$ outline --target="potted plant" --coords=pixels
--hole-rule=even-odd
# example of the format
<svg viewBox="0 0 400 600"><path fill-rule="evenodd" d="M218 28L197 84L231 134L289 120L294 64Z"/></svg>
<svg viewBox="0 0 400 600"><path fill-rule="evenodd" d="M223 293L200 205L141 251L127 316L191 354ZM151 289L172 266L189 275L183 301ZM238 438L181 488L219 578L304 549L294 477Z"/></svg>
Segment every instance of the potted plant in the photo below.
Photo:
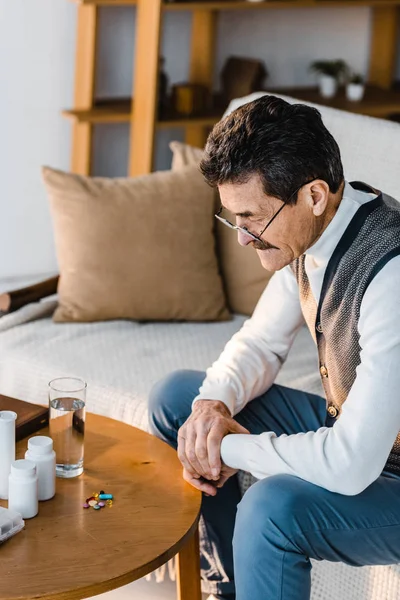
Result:
<svg viewBox="0 0 400 600"><path fill-rule="evenodd" d="M353 73L349 79L346 85L346 96L349 101L361 101L364 95L365 90L365 86L363 76L357 73Z"/></svg>
<svg viewBox="0 0 400 600"><path fill-rule="evenodd" d="M345 76L348 70L347 64L343 60L337 59L338 60L315 61L310 65L310 69L319 75L318 84L319 82L319 90L322 97L327 98L333 97L336 93L339 79Z"/></svg>

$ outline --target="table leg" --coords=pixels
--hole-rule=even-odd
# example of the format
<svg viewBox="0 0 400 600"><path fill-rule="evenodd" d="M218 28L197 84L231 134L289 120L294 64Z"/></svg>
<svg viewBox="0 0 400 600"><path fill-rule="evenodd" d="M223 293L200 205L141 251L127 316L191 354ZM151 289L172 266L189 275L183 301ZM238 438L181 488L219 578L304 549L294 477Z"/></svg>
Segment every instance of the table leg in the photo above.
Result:
<svg viewBox="0 0 400 600"><path fill-rule="evenodd" d="M199 538L198 529L196 528L195 534L191 537L187 543L182 549L177 556L176 564L177 572L177 596L178 600L201 600L200 571L200 563Z"/></svg>

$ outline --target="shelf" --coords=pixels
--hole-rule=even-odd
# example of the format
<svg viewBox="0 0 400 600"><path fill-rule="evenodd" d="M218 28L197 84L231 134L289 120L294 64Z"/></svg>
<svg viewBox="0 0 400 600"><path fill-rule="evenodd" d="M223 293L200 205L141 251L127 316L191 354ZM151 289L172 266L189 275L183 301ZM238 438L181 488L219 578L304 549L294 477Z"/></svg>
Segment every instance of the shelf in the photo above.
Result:
<svg viewBox="0 0 400 600"><path fill-rule="evenodd" d="M174 127L188 127L192 126L203 127L211 127L220 120L224 110L221 108L215 108L204 114L191 116L180 115L171 109L169 109L167 114L157 121L156 125L158 129L164 129Z"/></svg>
<svg viewBox="0 0 400 600"><path fill-rule="evenodd" d="M329 99L325 99L320 96L317 88L289 88L268 90L268 93L290 96L298 99L355 113L384 118L395 113L400 113L400 91L394 90L386 90L373 86L367 86L364 98L359 102L348 101L345 97L344 89L340 89L336 97ZM112 101L102 101L90 110L64 110L62 115L82 123L100 124L130 122L131 118L131 99L126 99ZM166 118L157 121L156 126L159 130L175 127L188 127L192 126L203 127L211 127L221 118L223 111L216 109L209 115L188 117L171 114Z"/></svg>
<svg viewBox="0 0 400 600"><path fill-rule="evenodd" d="M192 126L203 127L211 127L221 119L222 113L217 116L202 116L187 118L189 117L177 117L173 119L163 120L159 120L156 125L158 129L164 129L176 127L188 127Z"/></svg>
<svg viewBox="0 0 400 600"><path fill-rule="evenodd" d="M121 100L102 101L97 103L92 109L84 110L71 109L62 111L62 114L66 117L81 123L90 123L94 124L109 123L114 123L129 122L131 117L131 99L119 99Z"/></svg>
<svg viewBox="0 0 400 600"><path fill-rule="evenodd" d="M384 118L393 113L400 113L400 91L394 90L387 90L374 86L367 86L364 97L360 102L352 102L347 100L345 96L344 88L340 89L335 97L331 99L325 99L319 95L318 88L292 88L269 90L267 92L273 94L275 93L293 97L301 100L355 113Z"/></svg>
<svg viewBox="0 0 400 600"><path fill-rule="evenodd" d="M270 9L293 8L337 7L372 6L395 6L400 5L400 0L267 0L264 2L252 2L237 0L239 1L220 1L198 2L178 2L164 5L162 10L167 11L192 10L190 11L203 10L251 10Z"/></svg>
<svg viewBox="0 0 400 600"><path fill-rule="evenodd" d="M132 6L137 4L137 0L72 0L76 3L82 5L91 5L106 6L104 5L111 6L124 6L128 5Z"/></svg>
<svg viewBox="0 0 400 600"><path fill-rule="evenodd" d="M72 109L61 111L64 116L80 123L100 124L130 122L131 118L131 99L121 99L119 100L104 100L97 103L91 110L80 110ZM195 126L202 127L210 127L216 123L221 117L223 111L219 110L215 110L209 115L188 117L170 113L167 118L158 120L156 124L157 128L162 129L177 127Z"/></svg>
<svg viewBox="0 0 400 600"><path fill-rule="evenodd" d="M182 2L166 3L162 6L164 11L178 11L187 10L191 11L202 10L218 11L225 10L251 10L270 9L293 8L337 7L371 6L369 7L379 6L379 7L400 5L400 0L267 0L264 2L252 2L240 0L197 2ZM138 0L72 0L83 5L113 6L136 5Z"/></svg>

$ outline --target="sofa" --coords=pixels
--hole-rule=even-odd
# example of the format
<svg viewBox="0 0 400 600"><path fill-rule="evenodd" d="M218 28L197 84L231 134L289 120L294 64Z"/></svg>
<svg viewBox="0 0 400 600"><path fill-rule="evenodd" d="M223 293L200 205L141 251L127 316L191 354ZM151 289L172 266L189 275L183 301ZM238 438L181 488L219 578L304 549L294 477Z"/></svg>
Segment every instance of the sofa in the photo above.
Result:
<svg viewBox="0 0 400 600"><path fill-rule="evenodd" d="M51 318L57 306L57 296L52 295L54 280L39 300L40 294L16 294L18 311L0 313L0 393L40 404L46 403L47 384L53 377L70 375L84 378L88 383L87 410L119 420L148 431L147 414L147 398L153 383L175 369L206 369L218 356L225 344L244 322L247 315L233 314L231 320L214 322L143 322L128 320L114 320L90 323L55 323ZM346 179L364 181L400 199L400 181L398 177L400 162L400 124L315 105L319 109L326 125L338 142L341 149ZM312 561L312 599L335 600L339 597L343 600L394 600L400 598L400 569L398 565L355 568L339 563ZM319 376L316 349L307 330L303 328L298 334L287 360L278 376L278 383L316 393L323 394ZM262 92L232 101L227 112L259 96ZM243 492L254 481L249 474L240 473L240 481ZM171 562L168 571L173 578L175 569ZM291 103L298 101L292 97L280 96ZM165 569L157 573L161 580Z"/></svg>

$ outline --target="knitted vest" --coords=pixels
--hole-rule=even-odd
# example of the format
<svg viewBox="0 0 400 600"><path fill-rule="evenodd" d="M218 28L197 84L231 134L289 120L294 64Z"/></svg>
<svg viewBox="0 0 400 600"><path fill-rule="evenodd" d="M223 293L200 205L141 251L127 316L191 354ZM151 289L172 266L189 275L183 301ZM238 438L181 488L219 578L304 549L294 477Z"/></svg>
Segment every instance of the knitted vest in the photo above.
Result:
<svg viewBox="0 0 400 600"><path fill-rule="evenodd" d="M327 411L333 421L340 417L341 409L356 378L356 369L360 362L360 352L358 324L362 299L370 283L388 261L400 254L400 203L391 197L360 182L352 182L351 186L356 189L377 194L377 198L360 206L341 238L330 259L326 269L318 306L313 296L305 268L305 254L291 263L298 282L301 305L304 317L318 348L320 373L327 400ZM400 474L400 431L384 468L393 473Z"/></svg>

